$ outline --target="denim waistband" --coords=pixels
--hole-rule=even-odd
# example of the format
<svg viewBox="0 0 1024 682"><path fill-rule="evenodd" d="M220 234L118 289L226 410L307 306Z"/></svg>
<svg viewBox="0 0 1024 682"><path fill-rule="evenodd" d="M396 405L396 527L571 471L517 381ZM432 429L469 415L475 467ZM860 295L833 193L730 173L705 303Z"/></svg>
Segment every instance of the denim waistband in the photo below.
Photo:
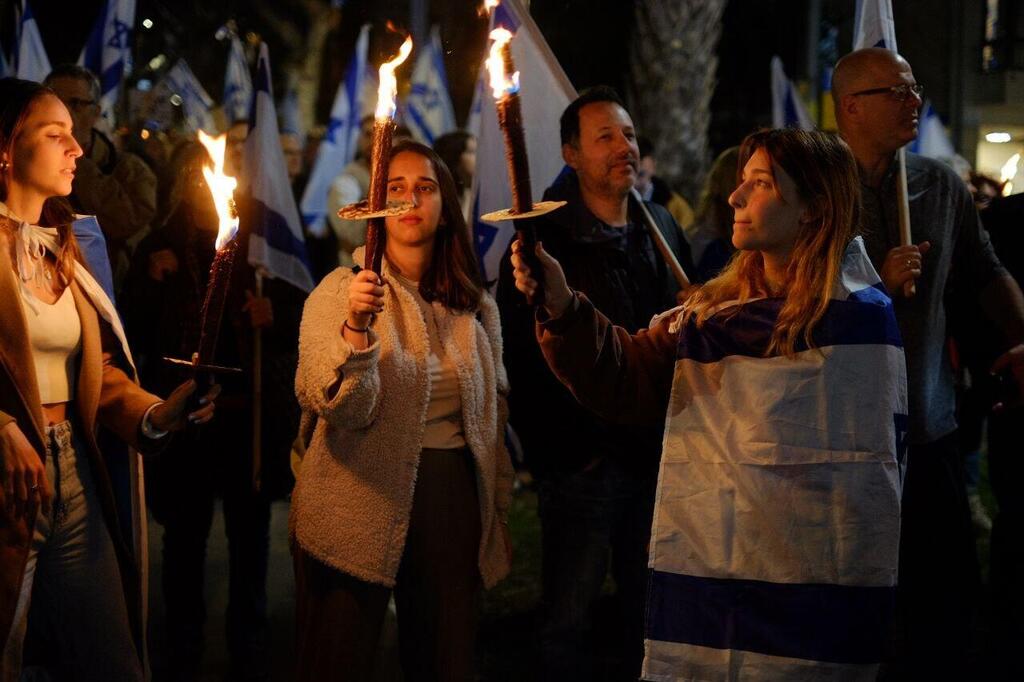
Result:
<svg viewBox="0 0 1024 682"><path fill-rule="evenodd" d="M74 435L71 420L66 420L61 422L50 425L46 427L47 446L52 455L57 455L61 458L74 457Z"/></svg>

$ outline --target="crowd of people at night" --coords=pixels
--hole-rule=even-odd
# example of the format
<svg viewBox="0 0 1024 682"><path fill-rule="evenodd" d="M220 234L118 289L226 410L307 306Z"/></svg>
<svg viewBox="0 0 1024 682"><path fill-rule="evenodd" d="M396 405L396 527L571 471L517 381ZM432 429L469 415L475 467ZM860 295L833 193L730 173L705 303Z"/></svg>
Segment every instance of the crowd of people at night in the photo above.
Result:
<svg viewBox="0 0 1024 682"><path fill-rule="evenodd" d="M389 603L395 604L401 673L406 680L476 680L481 595L508 575L517 543L507 524L516 489L535 490L542 551L534 680L913 680L1024 679L1015 646L1024 632L1024 547L1013 438L1024 378L1024 275L1016 233L1024 214L1020 195L992 199L985 177L965 178L940 161L898 151L917 137L921 92L910 64L895 52L867 47L838 60L832 86L838 132L759 129L717 157L693 206L657 175L657 151L636 127L620 95L604 85L584 90L556 120L529 123L558 128L565 169L543 193L564 207L531 220L537 243L511 242L496 282L484 280L471 226L473 184L508 180L474 176L476 140L460 130L423 145L400 128L387 160L387 200L410 202L408 212L384 218L384 259L377 273L365 262L366 221L341 219L336 210L368 196L373 118L363 120L356 159L338 171L327 196L329 229L305 237L316 288L309 294L238 259L231 274L214 365L241 369L200 385L171 358L188 358L197 346L218 218L203 172L210 154L192 137L101 131L98 77L78 65L57 66L43 83L0 78L0 618L2 680L149 680L151 651L161 650L165 680L200 680L208 638L205 567L217 501L222 499L229 563L226 634L231 680L269 680L268 564L272 502L288 499L295 600L293 680L371 680ZM595 612L611 576L616 604L613 669L594 635ZM146 636L149 561L160 562L165 625L158 638ZM294 195L302 195L312 155L294 135L280 136ZM244 177L247 120L227 130L225 172ZM991 521L976 499L984 429L989 476L999 512ZM990 591L982 590L976 545L977 528L991 528ZM240 252L246 253L256 201L237 193ZM901 169L905 173L912 241L900 237ZM161 546L147 548L146 514L162 526ZM681 283L657 243L662 240L690 279Z"/></svg>

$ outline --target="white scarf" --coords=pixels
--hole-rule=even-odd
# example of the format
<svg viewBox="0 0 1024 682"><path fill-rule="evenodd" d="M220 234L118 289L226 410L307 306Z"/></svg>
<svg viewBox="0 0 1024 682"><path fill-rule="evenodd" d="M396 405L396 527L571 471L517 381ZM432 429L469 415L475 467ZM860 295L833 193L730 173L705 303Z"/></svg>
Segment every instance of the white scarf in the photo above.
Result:
<svg viewBox="0 0 1024 682"><path fill-rule="evenodd" d="M34 312L38 313L38 300L28 287L26 283L35 278L43 266L42 260L47 251L56 257L60 248L57 228L40 227L23 220L11 211L4 202L0 201L0 214L20 225L14 232L15 241L16 263L20 291L25 304ZM121 320L113 303L82 262L76 261L74 269L74 279L100 315L111 327L134 374L136 370Z"/></svg>

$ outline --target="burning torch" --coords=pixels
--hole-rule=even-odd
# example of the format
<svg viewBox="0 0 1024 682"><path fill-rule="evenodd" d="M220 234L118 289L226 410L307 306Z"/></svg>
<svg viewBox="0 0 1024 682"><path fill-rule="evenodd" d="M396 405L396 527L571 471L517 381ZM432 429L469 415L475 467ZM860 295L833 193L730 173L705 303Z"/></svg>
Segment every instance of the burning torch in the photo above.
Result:
<svg viewBox="0 0 1024 682"><path fill-rule="evenodd" d="M396 110L397 83L394 70L408 58L413 46L411 37L406 37L397 56L380 67L378 97L373 132L370 185L367 200L346 206L338 211L338 215L344 219L351 220L368 219L364 267L380 275L385 239L383 219L390 216L402 215L412 208L412 202L387 202L387 178L390 153L395 126L394 117Z"/></svg>

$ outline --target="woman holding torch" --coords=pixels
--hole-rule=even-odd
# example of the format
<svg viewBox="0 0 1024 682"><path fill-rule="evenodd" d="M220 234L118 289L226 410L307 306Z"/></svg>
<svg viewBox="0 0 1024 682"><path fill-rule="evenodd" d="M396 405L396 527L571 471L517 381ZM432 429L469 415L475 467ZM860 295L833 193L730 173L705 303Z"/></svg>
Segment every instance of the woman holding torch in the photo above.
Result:
<svg viewBox="0 0 1024 682"><path fill-rule="evenodd" d="M113 305L82 263L70 224L74 217L63 198L70 193L77 158L83 153L72 135L72 119L62 103L46 86L10 78L0 80L0 362L0 455L3 480L0 520L0 628L4 643L0 680L17 680L22 667L40 667L54 679L99 680L143 680L145 667L143 607L145 533L141 515L141 471L136 457L107 457L97 447L96 428L100 424L143 452L157 448L166 432L182 429L187 421L203 423L213 416L215 388L202 400L203 406L188 415L187 400L196 387L192 381L179 386L166 401L139 388L121 324Z"/></svg>
<svg viewBox="0 0 1024 682"><path fill-rule="evenodd" d="M501 358L500 326L496 306L483 287L450 172L432 149L407 140L392 148L387 176L387 200L413 203L407 214L386 218L382 273L341 267L323 280L307 300L301 326L296 392L304 413L304 435L310 439L293 495L291 524L297 587L298 680L368 680L380 629L392 590L397 604L401 660L406 679L472 680L478 593L501 579L509 569L510 549L505 525L514 473L504 443L507 382Z"/></svg>
<svg viewBox="0 0 1024 682"><path fill-rule="evenodd" d="M666 424L650 552L644 679L730 679L737 674L767 679L874 679L883 655L896 582L902 443L906 425L905 363L893 308L855 233L859 201L857 169L851 152L837 137L819 132L769 129L749 136L741 147L739 184L728 199L734 211L733 245L739 250L719 276L693 291L681 307L654 319L650 328L632 336L609 323L583 296L568 289L559 264L538 245L536 253L544 268L545 296L537 332L546 361L582 404L611 420ZM530 271L514 247L516 287L528 295L537 289Z"/></svg>

